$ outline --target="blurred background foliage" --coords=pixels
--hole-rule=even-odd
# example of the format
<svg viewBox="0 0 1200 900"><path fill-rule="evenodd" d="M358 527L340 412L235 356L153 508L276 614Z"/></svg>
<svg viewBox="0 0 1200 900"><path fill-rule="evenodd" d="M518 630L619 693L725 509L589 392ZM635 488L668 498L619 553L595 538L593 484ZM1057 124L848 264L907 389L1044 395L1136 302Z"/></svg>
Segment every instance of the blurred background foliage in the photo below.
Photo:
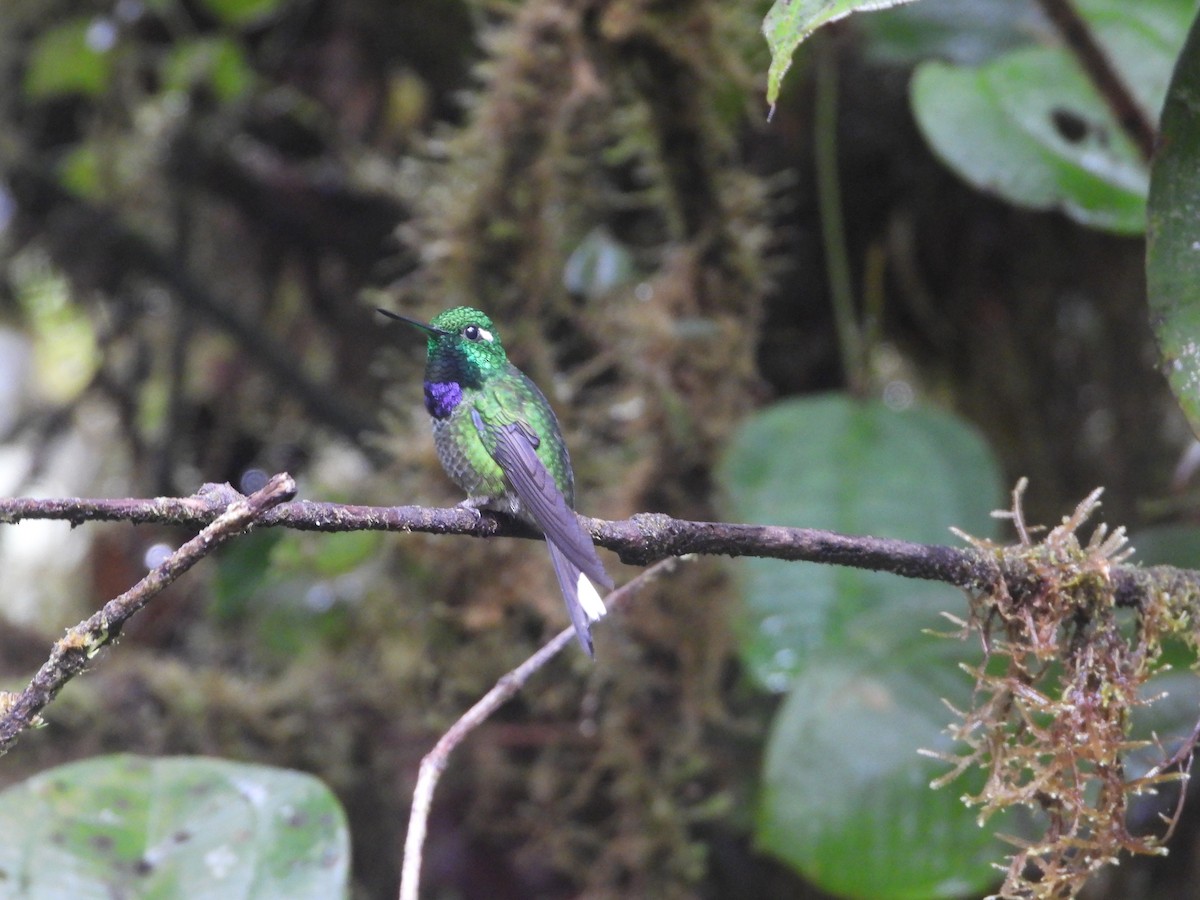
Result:
<svg viewBox="0 0 1200 900"><path fill-rule="evenodd" d="M1169 560L1193 559L1190 431L1157 368L1142 271L1146 163L1112 134L1113 156L1045 91L1064 51L1032 3L933 0L843 22L801 47L768 126L763 93L770 56L759 30L768 4L704 0L7 0L0 20L0 492L25 495L186 496L207 480L253 488L267 471L291 470L307 498L381 504L458 502L434 457L420 397L421 342L380 325L375 304L422 316L461 302L484 307L501 326L509 353L552 397L573 452L581 510L605 518L656 510L687 518L728 517L945 542L953 525L986 537L1004 485L1029 475L1028 519L1051 524L1100 484L1108 521L1140 529L1172 522ZM997 849L949 790L925 789L939 769L914 750L943 744L940 699L968 689L954 662L979 650L922 635L957 595L815 567L700 562L598 629L598 665L571 653L460 749L436 799L425 873L433 897L679 897L982 896ZM153 604L0 765L0 783L98 753L202 754L311 771L336 793L349 817L355 897L392 897L415 766L442 729L563 621L549 566L524 542L262 531L241 539ZM0 672L13 687L29 676L60 629L135 582L160 548L186 537L169 529L29 523L0 531ZM1092 897L1191 896L1198 820L1189 815L1167 860L1121 867ZM1156 112L1182 33L1165 43L1145 21L1112 25L1112 3L1080 3L1117 36L1136 30L1139 96ZM1028 156L1054 159L1057 178L1028 181ZM859 353L837 321L837 294L848 297ZM1184 24L1191 2L1143 5ZM1049 116L1052 129L1021 128L1013 109ZM1195 711L1180 683L1172 727ZM971 88L1015 101L982 108ZM997 149L995 137L1018 133L1033 142ZM845 227L822 231L833 208Z"/></svg>

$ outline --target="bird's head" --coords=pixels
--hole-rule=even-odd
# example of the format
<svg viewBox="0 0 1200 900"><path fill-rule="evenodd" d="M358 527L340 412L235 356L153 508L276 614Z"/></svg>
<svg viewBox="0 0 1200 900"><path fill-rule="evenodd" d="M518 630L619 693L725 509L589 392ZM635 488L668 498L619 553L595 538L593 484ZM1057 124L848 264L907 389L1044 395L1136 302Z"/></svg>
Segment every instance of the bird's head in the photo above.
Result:
<svg viewBox="0 0 1200 900"><path fill-rule="evenodd" d="M426 333L430 368L443 368L458 376L455 380L470 382L481 381L507 367L507 357L499 336L490 318L480 310L463 306L445 310L426 323L380 309L380 313L408 324Z"/></svg>

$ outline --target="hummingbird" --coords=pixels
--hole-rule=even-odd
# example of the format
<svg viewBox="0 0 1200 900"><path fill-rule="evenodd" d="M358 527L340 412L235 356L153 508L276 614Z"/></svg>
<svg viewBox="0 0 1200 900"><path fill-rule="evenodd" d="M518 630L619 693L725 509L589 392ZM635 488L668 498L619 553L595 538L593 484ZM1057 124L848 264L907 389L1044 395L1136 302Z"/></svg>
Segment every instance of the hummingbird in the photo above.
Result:
<svg viewBox="0 0 1200 900"><path fill-rule="evenodd" d="M424 402L432 424L437 455L448 476L468 494L462 506L503 512L530 523L543 533L577 638L589 657L594 657L590 626L607 612L597 586L607 591L613 588L588 532L582 527L574 511L574 477L568 453L555 413L535 383L509 361L498 332L488 315L471 307L455 307L436 315L428 324L378 308L381 314L406 323L426 334L427 360L424 377Z"/></svg>

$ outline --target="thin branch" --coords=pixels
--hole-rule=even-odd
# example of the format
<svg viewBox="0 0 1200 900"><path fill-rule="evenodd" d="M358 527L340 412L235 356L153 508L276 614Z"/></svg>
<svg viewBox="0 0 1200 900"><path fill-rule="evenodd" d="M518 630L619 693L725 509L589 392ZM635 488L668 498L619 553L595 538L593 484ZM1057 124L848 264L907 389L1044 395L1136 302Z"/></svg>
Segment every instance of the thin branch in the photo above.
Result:
<svg viewBox="0 0 1200 900"><path fill-rule="evenodd" d="M451 753L472 731L484 722L499 708L518 693L534 674L573 641L575 632L572 626L562 631L520 665L500 678L493 687L446 731L427 755L422 759L414 792L405 844L399 900L417 900L418 896L424 843L434 791ZM637 592L651 581L669 572L681 561L675 557L658 562L606 597L606 604L611 608L625 604Z"/></svg>
<svg viewBox="0 0 1200 900"><path fill-rule="evenodd" d="M0 700L0 754L6 753L22 730L39 723L39 712L48 705L67 682L83 671L89 661L102 647L116 639L126 621L166 587L224 542L252 527L265 512L295 495L297 485L289 474L274 475L263 488L249 497L235 495L201 532L182 546L129 590L105 604L101 610L69 630L54 646L47 660L22 692L4 694Z"/></svg>
<svg viewBox="0 0 1200 900"><path fill-rule="evenodd" d="M1158 132L1153 121L1137 100L1088 25L1069 0L1038 0L1042 10L1058 31L1067 46L1077 58L1091 81L1145 161L1149 162L1153 157Z"/></svg>
<svg viewBox="0 0 1200 900"><path fill-rule="evenodd" d="M966 587L977 587L994 581L994 566L972 550L869 537L859 537L812 529L681 520L663 514L643 513L624 520L583 519L597 543L617 552L624 563L643 566L664 558L689 554L744 556L820 562L887 571L909 577L943 581ZM480 514L460 507L432 508L415 506L375 507L299 500L286 503L264 514L257 523L261 527L286 527L294 530L336 532L368 530L539 539L540 533L521 522L485 511ZM241 495L228 484L206 484L189 498L119 499L0 499L0 525L31 519L66 520L74 525L98 521L121 521L203 527Z"/></svg>
<svg viewBox="0 0 1200 900"><path fill-rule="evenodd" d="M892 573L903 577L944 582L973 591L985 590L1003 580L1014 584L1035 578L1024 561L972 547L955 547L792 527L680 520L660 513L642 513L625 520L582 519L598 544L616 552L624 563L642 566L667 558L692 554L808 561ZM299 500L282 504L261 514L256 527L282 527L308 531L339 532L368 530L539 539L542 535L523 523L493 513L454 508L360 506ZM189 498L119 499L0 499L0 525L30 519L66 520L74 525L94 521L119 521L202 527L214 521L240 494L227 484L207 484ZM1200 597L1200 572L1165 566L1147 567L1115 564L1109 573L1119 605L1136 607L1155 590Z"/></svg>

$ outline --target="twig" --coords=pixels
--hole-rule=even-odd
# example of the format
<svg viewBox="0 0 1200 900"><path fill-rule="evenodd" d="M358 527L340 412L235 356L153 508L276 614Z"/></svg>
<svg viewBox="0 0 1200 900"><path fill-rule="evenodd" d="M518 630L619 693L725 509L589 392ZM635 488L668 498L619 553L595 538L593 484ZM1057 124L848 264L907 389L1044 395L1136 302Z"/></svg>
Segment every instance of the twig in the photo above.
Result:
<svg viewBox="0 0 1200 900"><path fill-rule="evenodd" d="M116 639L126 621L172 582L223 543L253 526L263 513L295 495L297 485L289 474L274 475L263 488L249 497L237 495L227 503L222 513L197 535L182 546L129 590L105 604L101 610L72 628L54 646L48 659L22 692L4 694L0 703L0 755L7 752L21 731L37 723L39 712L49 704L64 685L84 669L88 661L103 647Z"/></svg>
<svg viewBox="0 0 1200 900"><path fill-rule="evenodd" d="M417 900L418 896L424 843L434 791L450 755L469 733L484 722L501 706L519 692L529 679L574 639L574 628L566 628L517 667L501 677L491 689L450 727L422 759L414 792L405 844L399 900ZM609 595L605 600L610 608L622 605L649 582L669 572L681 561L677 558L669 558L655 564Z"/></svg>
<svg viewBox="0 0 1200 900"><path fill-rule="evenodd" d="M1145 161L1149 162L1153 157L1157 136L1155 124L1138 102L1085 21L1069 0L1039 0L1039 5L1060 34L1069 49L1075 54L1091 81Z"/></svg>

